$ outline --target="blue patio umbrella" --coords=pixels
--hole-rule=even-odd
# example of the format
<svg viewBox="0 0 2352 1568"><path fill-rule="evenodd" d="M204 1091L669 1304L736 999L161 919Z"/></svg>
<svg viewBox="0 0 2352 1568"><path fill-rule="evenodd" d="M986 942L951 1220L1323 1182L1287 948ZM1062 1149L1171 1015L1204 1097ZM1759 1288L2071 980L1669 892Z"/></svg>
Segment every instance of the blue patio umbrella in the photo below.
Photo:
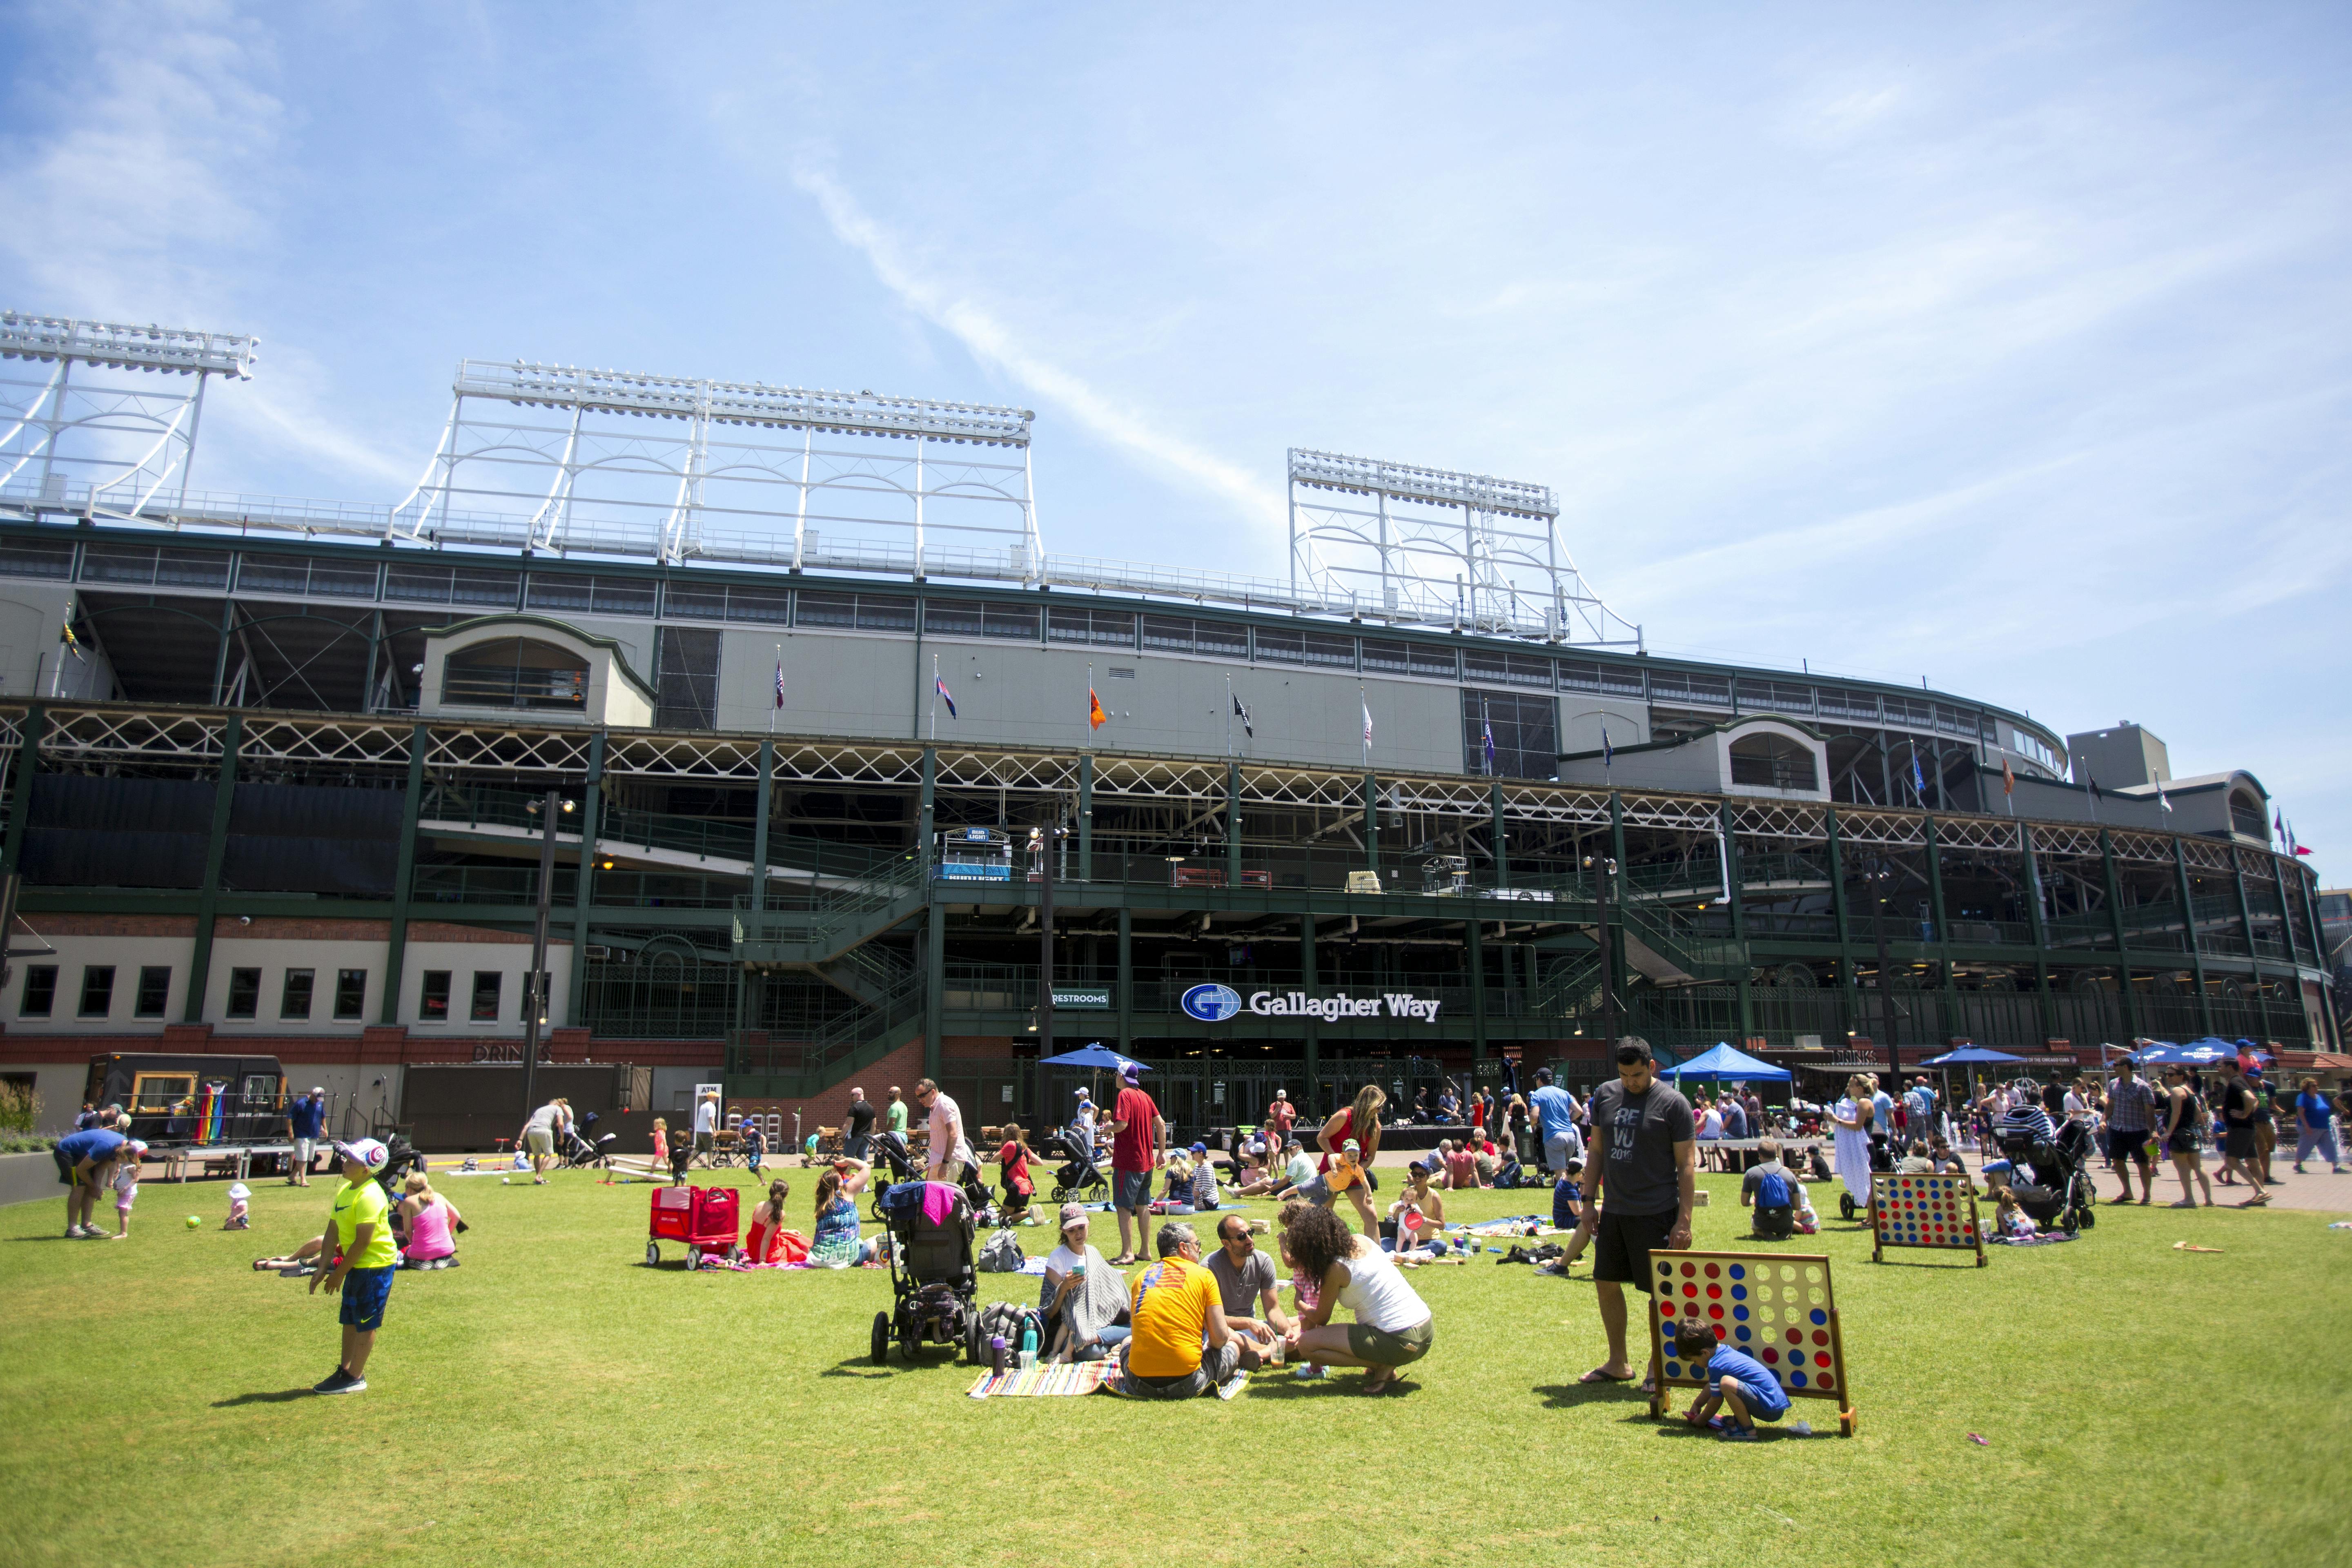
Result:
<svg viewBox="0 0 2352 1568"><path fill-rule="evenodd" d="M1040 1060L1039 1066L1070 1067L1111 1071L1121 1071L1132 1066L1139 1072L1151 1070L1147 1067L1096 1043L1078 1049Z"/></svg>
<svg viewBox="0 0 2352 1568"><path fill-rule="evenodd" d="M2133 1060L2143 1066L2208 1066L2237 1056L2237 1048L2214 1039L2209 1038L2185 1046L2158 1042L2135 1054Z"/></svg>
<svg viewBox="0 0 2352 1568"><path fill-rule="evenodd" d="M1921 1068L1935 1068L2023 1062L2027 1058L1985 1047L1969 1046L1959 1047L1917 1064Z"/></svg>

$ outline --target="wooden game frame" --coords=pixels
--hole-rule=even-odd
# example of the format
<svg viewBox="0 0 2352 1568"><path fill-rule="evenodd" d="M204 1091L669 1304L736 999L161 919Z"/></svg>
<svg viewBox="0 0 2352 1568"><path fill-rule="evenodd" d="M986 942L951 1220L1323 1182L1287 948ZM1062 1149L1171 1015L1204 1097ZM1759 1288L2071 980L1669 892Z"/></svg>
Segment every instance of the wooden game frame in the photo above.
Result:
<svg viewBox="0 0 2352 1568"><path fill-rule="evenodd" d="M1871 1210L1874 1242L1873 1263L1883 1261L1883 1251L1890 1247L1933 1250L1966 1250L1972 1246L1978 1268L1988 1266L1978 1194L1973 1181L1964 1173L1873 1173ZM1891 1200L1897 1184L1922 1181L1932 1182L1957 1181L1965 1202L1969 1240L1966 1243L1890 1238L1888 1232L1895 1219Z"/></svg>
<svg viewBox="0 0 2352 1568"><path fill-rule="evenodd" d="M1680 1275L1683 1264L1702 1270L1714 1264L1719 1274L1706 1278L1738 1279L1730 1270L1817 1265L1820 1268L1827 1348L1837 1373L1836 1386L1826 1389L1781 1385L1790 1398L1829 1399L1837 1402L1840 1435L1851 1437L1859 1426L1859 1414L1853 1404L1849 1364L1843 1353L1842 1330L1828 1255L1679 1251L1658 1249L1649 1252L1653 1286L1670 1269ZM1665 1372L1670 1361L1662 1331L1666 1316L1658 1310L1654 1294L1646 1310L1653 1358L1658 1375L1650 1397L1650 1415L1661 1420L1671 1412L1669 1387L1704 1388L1704 1381L1687 1376L1671 1376Z"/></svg>

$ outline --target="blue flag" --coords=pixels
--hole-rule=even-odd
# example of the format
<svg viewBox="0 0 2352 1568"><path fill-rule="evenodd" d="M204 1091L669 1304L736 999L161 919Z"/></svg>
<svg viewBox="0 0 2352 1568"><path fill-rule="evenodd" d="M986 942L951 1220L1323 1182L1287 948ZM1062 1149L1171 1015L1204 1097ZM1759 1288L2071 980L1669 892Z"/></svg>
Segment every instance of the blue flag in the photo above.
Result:
<svg viewBox="0 0 2352 1568"><path fill-rule="evenodd" d="M1495 772L1496 748L1490 722L1482 719L1482 752L1486 773L1491 776Z"/></svg>
<svg viewBox="0 0 2352 1568"><path fill-rule="evenodd" d="M956 706L951 695L944 683L943 678L935 674L935 692L945 704L952 719L958 717Z"/></svg>
<svg viewBox="0 0 2352 1568"><path fill-rule="evenodd" d="M1912 779L1915 789L1915 795L1918 802L1924 805L1925 791L1924 779L1920 765L1918 754L1915 746L1910 756Z"/></svg>
<svg viewBox="0 0 2352 1568"><path fill-rule="evenodd" d="M1605 770L1613 765L1613 749L1606 727L1604 723L1601 730L1602 748Z"/></svg>

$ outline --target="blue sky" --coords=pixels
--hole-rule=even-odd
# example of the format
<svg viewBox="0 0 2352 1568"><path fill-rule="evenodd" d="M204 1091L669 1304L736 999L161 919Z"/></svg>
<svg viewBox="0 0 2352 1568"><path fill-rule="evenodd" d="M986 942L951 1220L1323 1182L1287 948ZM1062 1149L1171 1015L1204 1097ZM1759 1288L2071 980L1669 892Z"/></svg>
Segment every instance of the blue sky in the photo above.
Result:
<svg viewBox="0 0 2352 1568"><path fill-rule="evenodd" d="M21 308L255 331L266 342L259 380L210 403L199 486L380 500L404 493L434 447L457 359L517 357L1015 404L1036 409L1039 514L1050 549L1279 575L1283 450L1312 446L1549 482L1586 576L1659 647L1936 682L2075 730L2137 719L2168 741L2177 774L2243 765L2268 783L2333 881L2352 873L2352 765L2343 619L2352 547L2347 522L2352 21L2339 6L1474 8L1469 25L1426 7L782 7L89 5L0 12L0 300Z"/></svg>

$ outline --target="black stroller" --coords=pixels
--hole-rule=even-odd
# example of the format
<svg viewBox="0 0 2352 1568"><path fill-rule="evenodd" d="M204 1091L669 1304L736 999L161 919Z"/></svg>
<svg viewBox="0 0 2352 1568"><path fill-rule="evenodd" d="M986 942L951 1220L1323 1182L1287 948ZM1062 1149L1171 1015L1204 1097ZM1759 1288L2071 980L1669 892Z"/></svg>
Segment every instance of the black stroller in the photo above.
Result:
<svg viewBox="0 0 2352 1568"><path fill-rule="evenodd" d="M1058 1204L1077 1198L1097 1188L1108 1197L1110 1185L1095 1163L1092 1151L1085 1147L1076 1131L1067 1127L1055 1129L1045 1141L1041 1153L1046 1158L1066 1162L1056 1170L1053 1201Z"/></svg>
<svg viewBox="0 0 2352 1568"><path fill-rule="evenodd" d="M2021 1208L2041 1226L2054 1225L2066 1231L2088 1230L2095 1225L2097 1198L2091 1170L2094 1139L2086 1123L2071 1120L2057 1128L2054 1141L2040 1138L2033 1129L2004 1120L1994 1131L2002 1154L2011 1164L2011 1186Z"/></svg>
<svg viewBox="0 0 2352 1568"><path fill-rule="evenodd" d="M609 1133L598 1134L594 1129L601 1116L591 1110L583 1114L577 1125L567 1130L560 1152L565 1168L609 1168L611 1145L617 1142L617 1135Z"/></svg>
<svg viewBox="0 0 2352 1568"><path fill-rule="evenodd" d="M914 1363L926 1344L961 1345L969 1362L978 1363L986 1352L979 1342L980 1319L973 1247L977 1226L969 1201L958 1191L949 1212L936 1223L925 1217L924 1208L930 1184L919 1181L893 1185L877 1204L888 1230L894 1306L874 1316L869 1350L875 1365L886 1365L892 1339L898 1342L904 1360Z"/></svg>
<svg viewBox="0 0 2352 1568"><path fill-rule="evenodd" d="M1869 1168L1874 1174L1895 1172L1896 1166L1890 1139L1874 1136L1869 1142ZM1840 1193L1841 1218L1850 1221L1855 1218L1858 1209L1851 1191Z"/></svg>
<svg viewBox="0 0 2352 1568"><path fill-rule="evenodd" d="M925 1168L916 1162L903 1132L880 1133L870 1141L879 1163L887 1167L890 1181L881 1185L875 1197L874 1218L887 1226L890 1221L884 1205L891 1185L921 1183L925 1180ZM993 1226L1004 1223L992 1192L972 1172L960 1184L978 1224Z"/></svg>

